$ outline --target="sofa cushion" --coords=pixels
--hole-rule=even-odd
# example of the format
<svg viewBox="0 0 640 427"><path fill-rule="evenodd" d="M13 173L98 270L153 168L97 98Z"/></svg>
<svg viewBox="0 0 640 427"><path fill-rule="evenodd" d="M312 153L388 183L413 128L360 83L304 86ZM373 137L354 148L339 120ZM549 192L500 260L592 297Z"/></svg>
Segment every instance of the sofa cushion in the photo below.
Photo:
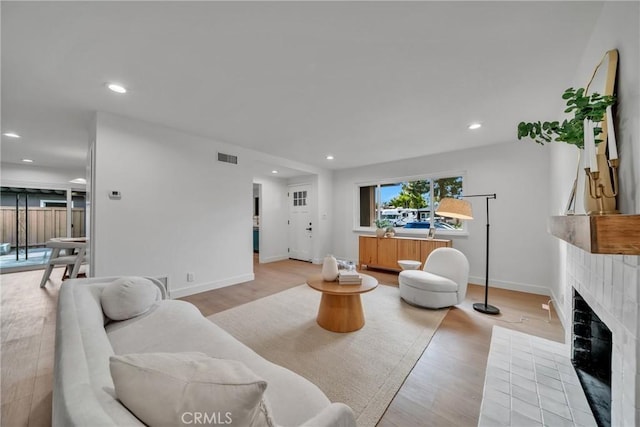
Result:
<svg viewBox="0 0 640 427"><path fill-rule="evenodd" d="M195 306L185 301L175 300L163 300L143 315L121 322L114 322L106 326L107 333L115 354L122 354L164 352L170 353L187 352L201 352L215 358L238 360L266 381L269 385L264 395L268 402L275 423L283 426L305 425L304 422L330 405L329 399L315 384L288 369L268 361L224 330L203 316Z"/></svg>
<svg viewBox="0 0 640 427"><path fill-rule="evenodd" d="M111 320L125 320L139 315L148 311L155 301L161 299L160 290L154 283L147 279L142 277L122 277L108 284L103 290L100 300L104 314Z"/></svg>
<svg viewBox="0 0 640 427"><path fill-rule="evenodd" d="M110 357L110 367L117 397L131 412L143 422L151 427L190 425L196 423L200 425L211 425L228 424L242 426L273 426L263 394L268 384L242 363L234 360L212 358L202 353L192 352L190 353L142 353Z"/></svg>

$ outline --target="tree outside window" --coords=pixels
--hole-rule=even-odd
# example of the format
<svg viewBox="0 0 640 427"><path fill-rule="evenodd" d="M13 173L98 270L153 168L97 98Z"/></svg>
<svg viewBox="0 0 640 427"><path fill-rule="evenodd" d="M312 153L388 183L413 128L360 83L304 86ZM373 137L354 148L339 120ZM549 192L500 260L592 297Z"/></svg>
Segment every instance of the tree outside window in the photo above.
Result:
<svg viewBox="0 0 640 427"><path fill-rule="evenodd" d="M419 229L432 228L450 230L462 230L463 224L459 221L435 216L435 208L441 199L447 197L460 198L462 194L463 178L460 176L433 177L408 181L374 184L376 185L359 186L360 203L359 214L359 225L363 227L371 227L374 219L388 219L397 228L404 228L408 230L414 228Z"/></svg>

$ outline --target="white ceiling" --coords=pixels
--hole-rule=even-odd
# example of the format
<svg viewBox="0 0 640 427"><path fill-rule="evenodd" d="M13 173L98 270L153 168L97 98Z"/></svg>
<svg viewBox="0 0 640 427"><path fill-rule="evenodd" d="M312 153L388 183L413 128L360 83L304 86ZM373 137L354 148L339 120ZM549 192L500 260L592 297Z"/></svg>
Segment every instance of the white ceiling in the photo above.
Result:
<svg viewBox="0 0 640 427"><path fill-rule="evenodd" d="M85 162L93 111L104 111L153 122L315 166L330 168L344 168L516 140L516 124L522 120L558 118L562 104L560 94L575 79L575 72L602 6L601 2L401 2L2 2L2 132L15 131L23 136L18 142L2 137L2 163L19 163L23 157L33 158L38 166L77 167ZM127 95L115 95L104 88L107 81L119 81L131 90ZM484 125L479 131L468 131L467 125L478 120ZM327 153L336 156L334 161L325 160Z"/></svg>

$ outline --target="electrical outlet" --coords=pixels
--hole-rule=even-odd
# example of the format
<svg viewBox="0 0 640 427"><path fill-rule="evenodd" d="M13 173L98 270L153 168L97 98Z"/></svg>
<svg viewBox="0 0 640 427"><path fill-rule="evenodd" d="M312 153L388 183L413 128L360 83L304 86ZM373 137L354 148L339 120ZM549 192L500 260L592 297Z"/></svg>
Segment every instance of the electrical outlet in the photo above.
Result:
<svg viewBox="0 0 640 427"><path fill-rule="evenodd" d="M194 280L194 274L192 273L187 273L187 282L193 282Z"/></svg>
<svg viewBox="0 0 640 427"><path fill-rule="evenodd" d="M550 309L549 305L548 304L544 304L543 302L542 307L542 309L545 310L549 311Z"/></svg>

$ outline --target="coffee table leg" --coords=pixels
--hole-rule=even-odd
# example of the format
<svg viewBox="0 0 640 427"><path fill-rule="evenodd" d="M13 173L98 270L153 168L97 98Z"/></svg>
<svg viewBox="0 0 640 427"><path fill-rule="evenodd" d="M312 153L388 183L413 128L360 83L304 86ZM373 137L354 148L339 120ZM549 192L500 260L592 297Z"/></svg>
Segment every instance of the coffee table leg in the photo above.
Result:
<svg viewBox="0 0 640 427"><path fill-rule="evenodd" d="M351 295L333 295L323 293L317 316L317 323L325 329L335 332L351 332L361 329L365 323L364 314L359 294Z"/></svg>

